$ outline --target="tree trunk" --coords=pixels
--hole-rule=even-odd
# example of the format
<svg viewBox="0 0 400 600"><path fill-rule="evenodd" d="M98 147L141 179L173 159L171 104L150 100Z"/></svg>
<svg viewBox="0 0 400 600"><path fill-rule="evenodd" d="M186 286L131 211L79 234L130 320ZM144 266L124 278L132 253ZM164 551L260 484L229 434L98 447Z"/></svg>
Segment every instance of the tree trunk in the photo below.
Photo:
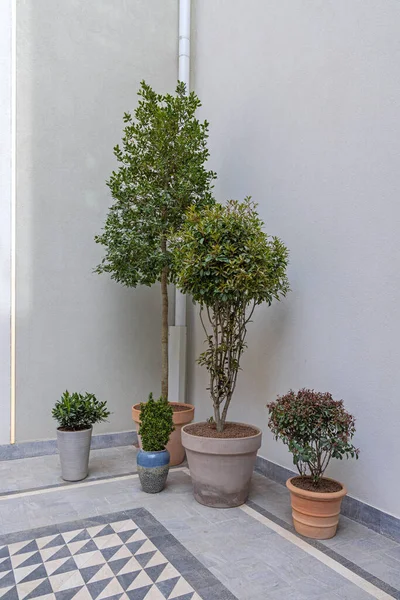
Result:
<svg viewBox="0 0 400 600"><path fill-rule="evenodd" d="M161 338L162 360L162 369L161 392L162 397L168 399L168 266L165 266L162 271L161 278L162 313L162 327ZM166 252L166 241L162 240L162 248L163 252Z"/></svg>
<svg viewBox="0 0 400 600"><path fill-rule="evenodd" d="M214 419L216 426L216 428L217 432L221 433L223 430L223 424L221 420L220 412L219 407L216 406L216 404L214 404Z"/></svg>

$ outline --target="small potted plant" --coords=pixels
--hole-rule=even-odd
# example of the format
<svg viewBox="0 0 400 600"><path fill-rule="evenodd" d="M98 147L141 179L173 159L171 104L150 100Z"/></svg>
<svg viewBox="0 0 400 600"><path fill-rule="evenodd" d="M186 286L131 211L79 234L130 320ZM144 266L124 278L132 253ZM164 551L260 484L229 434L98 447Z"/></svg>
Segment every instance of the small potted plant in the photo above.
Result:
<svg viewBox="0 0 400 600"><path fill-rule="evenodd" d="M52 415L59 425L57 429L57 441L61 464L62 478L67 481L77 481L86 478L88 474L88 466L93 425L100 422L106 421L110 414L106 407L106 401L101 402L96 399L95 395L87 393L83 394L65 391L60 400L56 402L55 406L52 411Z"/></svg>
<svg viewBox="0 0 400 600"><path fill-rule="evenodd" d="M170 455L166 447L171 434L174 430L173 421L173 409L166 399L161 397L156 401L150 393L148 402L140 404L140 427L139 431L142 446L137 455L137 467L140 480L143 491L150 493L156 493L161 492L164 488L169 471Z"/></svg>
<svg viewBox="0 0 400 600"><path fill-rule="evenodd" d="M293 461L300 475L290 478L286 483L291 495L292 513L294 525L297 532L304 536L316 539L329 539L336 533L342 499L347 493L344 484L323 476L331 458L341 459L352 457L358 458L359 450L352 445L351 440L355 433L355 418L345 410L342 400L334 400L330 393L322 393L307 389L302 389L296 394L293 390L267 405L269 412L269 427L277 439L281 439L293 455Z"/></svg>
<svg viewBox="0 0 400 600"><path fill-rule="evenodd" d="M248 424L227 422L227 414L235 389L242 356L246 346L246 331L256 306L266 302L270 305L274 299L279 300L289 289L286 273L289 252L279 238L267 236L254 205L248 197L244 202L230 201L225 205L218 204L204 208L200 213L191 208L178 235L172 240L171 249L173 256L174 280L184 293L190 294L200 307L200 318L205 331L207 350L199 357L199 363L205 366L209 374L209 389L213 405L212 421L183 426L182 443L185 448L194 488L195 499L202 504L217 507L234 507L246 502L257 453L261 443L261 430Z"/></svg>

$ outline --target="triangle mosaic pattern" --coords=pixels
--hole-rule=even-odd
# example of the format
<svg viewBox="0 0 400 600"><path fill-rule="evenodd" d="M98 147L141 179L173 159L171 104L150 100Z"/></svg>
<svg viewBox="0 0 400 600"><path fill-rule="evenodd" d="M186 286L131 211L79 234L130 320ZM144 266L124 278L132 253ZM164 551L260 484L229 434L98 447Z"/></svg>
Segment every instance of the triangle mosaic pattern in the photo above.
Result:
<svg viewBox="0 0 400 600"><path fill-rule="evenodd" d="M55 534L0 546L0 600L186 600L203 600L192 587L144 533L133 520L129 518Z"/></svg>

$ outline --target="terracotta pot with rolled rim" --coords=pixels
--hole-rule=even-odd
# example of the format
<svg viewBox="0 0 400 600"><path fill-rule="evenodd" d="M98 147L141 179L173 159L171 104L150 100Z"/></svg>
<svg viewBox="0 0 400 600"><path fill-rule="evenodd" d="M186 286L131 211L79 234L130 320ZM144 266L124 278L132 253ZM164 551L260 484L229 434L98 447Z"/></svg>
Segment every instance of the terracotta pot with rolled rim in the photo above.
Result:
<svg viewBox="0 0 400 600"><path fill-rule="evenodd" d="M173 407L176 406L184 407L186 410L174 411L173 414L173 422L175 429L172 433L166 448L170 455L170 466L175 466L180 464L184 461L185 455L185 450L182 444L181 437L181 430L183 426L192 422L194 418L194 406L185 403L171 402L170 403ZM132 407L132 417L138 432L140 423L140 404L137 404ZM139 435L138 436L139 447L141 448L141 439Z"/></svg>
<svg viewBox="0 0 400 600"><path fill-rule="evenodd" d="M342 489L336 492L316 492L302 489L292 484L292 477L285 483L291 494L291 500L293 523L297 532L303 536L315 539L329 539L335 536L339 520L341 504L342 500L347 493L345 486L339 482L335 482L342 486Z"/></svg>

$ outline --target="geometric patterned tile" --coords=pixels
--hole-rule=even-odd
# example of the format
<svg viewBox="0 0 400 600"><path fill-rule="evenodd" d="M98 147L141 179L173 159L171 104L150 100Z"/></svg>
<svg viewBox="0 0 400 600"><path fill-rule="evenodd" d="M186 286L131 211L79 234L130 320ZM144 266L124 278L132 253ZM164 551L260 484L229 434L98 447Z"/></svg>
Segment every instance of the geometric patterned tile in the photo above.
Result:
<svg viewBox="0 0 400 600"><path fill-rule="evenodd" d="M156 553L156 551L153 551L142 554L135 554L135 557L142 567L144 569L147 565L149 563Z"/></svg>
<svg viewBox="0 0 400 600"><path fill-rule="evenodd" d="M20 555L14 555L0 564L0 567L6 564L10 564L10 560L11 561L12 567L8 567L10 568L14 568L14 569L21 566L29 566L29 564L26 564L29 559L34 556L38 554L36 551L33 552ZM6 569L1 569L1 571L5 570ZM41 562L41 556L39 562Z"/></svg>
<svg viewBox="0 0 400 600"><path fill-rule="evenodd" d="M98 549L96 545L97 544L94 544L93 540L88 540L85 545L78 550L78 552L76 552L77 555L82 554L89 552L97 551Z"/></svg>
<svg viewBox="0 0 400 600"><path fill-rule="evenodd" d="M38 564L42 564L42 558L39 552L33 552L28 555L17 555L12 557L12 563L14 568L18 567L16 566L23 567ZM26 559L21 562L22 561L20 560L24 558ZM28 558L24 557L28 556Z"/></svg>
<svg viewBox="0 0 400 600"><path fill-rule="evenodd" d="M64 557L66 558L55 560L50 560L45 563L44 563L46 571L47 571L47 575L51 575L56 574L62 566L72 560L70 557ZM75 565L76 565L75 561L74 560Z"/></svg>
<svg viewBox="0 0 400 600"><path fill-rule="evenodd" d="M79 570L80 569L86 567L94 566L98 565L102 565L106 563L106 559L104 557L101 552L96 550L97 551L92 551L85 553L79 554L74 556L74 560Z"/></svg>
<svg viewBox="0 0 400 600"><path fill-rule="evenodd" d="M5 557L0 564L0 573L5 572L3 571L8 571L12 569L12 565L11 558L7 557Z"/></svg>
<svg viewBox="0 0 400 600"><path fill-rule="evenodd" d="M126 548L122 547L118 548L119 547L108 548L100 550L97 551L97 548L95 547L96 551L98 552L103 556L104 560L104 561L108 562L111 560L116 560L127 556L131 556L131 554Z"/></svg>
<svg viewBox="0 0 400 600"><path fill-rule="evenodd" d="M112 571L114 575L118 575L131 559L128 557L124 557L126 558L122 558L114 560L108 562L108 564Z"/></svg>
<svg viewBox="0 0 400 600"><path fill-rule="evenodd" d="M45 596L49 595L53 596L52 589L48 579L44 579L40 585L35 588L28 596L26 596L25 600L30 600L34 598L41 598L41 599Z"/></svg>
<svg viewBox="0 0 400 600"><path fill-rule="evenodd" d="M0 588L0 596L1 600L18 600L18 594L16 586L8 586L10 587Z"/></svg>
<svg viewBox="0 0 400 600"><path fill-rule="evenodd" d="M95 536L91 536L96 538L98 537L101 537L107 535L114 535L115 533L115 531L108 523L104 528L99 531Z"/></svg>
<svg viewBox="0 0 400 600"><path fill-rule="evenodd" d="M9 587L13 587L15 584L15 579L14 574L12 570L9 571L1 574L0 581L0 591L2 588Z"/></svg>
<svg viewBox="0 0 400 600"><path fill-rule="evenodd" d="M61 562L62 564L59 565L58 568L51 573L53 575L57 575L63 573L65 573L70 571L74 571L78 568L77 567L75 560L72 557L68 558L60 559L57 561L53 561L57 563ZM49 562L45 564L46 570L48 573L49 569Z"/></svg>
<svg viewBox="0 0 400 600"><path fill-rule="evenodd" d="M168 599L173 599L178 598L187 594L193 594L194 592L193 588L191 587L183 577L180 577L174 588L170 594Z"/></svg>
<svg viewBox="0 0 400 600"><path fill-rule="evenodd" d="M39 579L47 579L47 573L45 568L43 564L39 565L35 565L33 566L33 570L24 577L21 581L21 583L29 582L31 581L35 581ZM17 569L16 572L21 571L23 571L27 568L22 568L24 569ZM17 575L16 577L16 581L18 584ZM29 569L32 569L32 566L30 566Z"/></svg>
<svg viewBox="0 0 400 600"><path fill-rule="evenodd" d="M196 589L191 585L189 573L184 576L179 572L179 555L195 560L145 509L137 509L73 524L43 529L36 536L34 531L21 534L0 537L0 600L202 600L201 589ZM216 590L215 600L219 600L218 584L222 597L231 600L236 600L215 578ZM208 579L213 576L199 563L193 577L195 588L201 580L200 572L204 571ZM168 561L168 548L162 549L165 545L164 534L173 548Z"/></svg>
<svg viewBox="0 0 400 600"><path fill-rule="evenodd" d="M179 575L177 577L164 581L157 583L157 586L159 590L163 593L164 597L165 598L169 598L170 595L172 591L177 583L179 579Z"/></svg>
<svg viewBox="0 0 400 600"><path fill-rule="evenodd" d="M150 595L151 587L153 587L149 585L144 587L130 591L127 592L127 593L129 600L144 600L147 596L150 600L151 598L151 593Z"/></svg>

